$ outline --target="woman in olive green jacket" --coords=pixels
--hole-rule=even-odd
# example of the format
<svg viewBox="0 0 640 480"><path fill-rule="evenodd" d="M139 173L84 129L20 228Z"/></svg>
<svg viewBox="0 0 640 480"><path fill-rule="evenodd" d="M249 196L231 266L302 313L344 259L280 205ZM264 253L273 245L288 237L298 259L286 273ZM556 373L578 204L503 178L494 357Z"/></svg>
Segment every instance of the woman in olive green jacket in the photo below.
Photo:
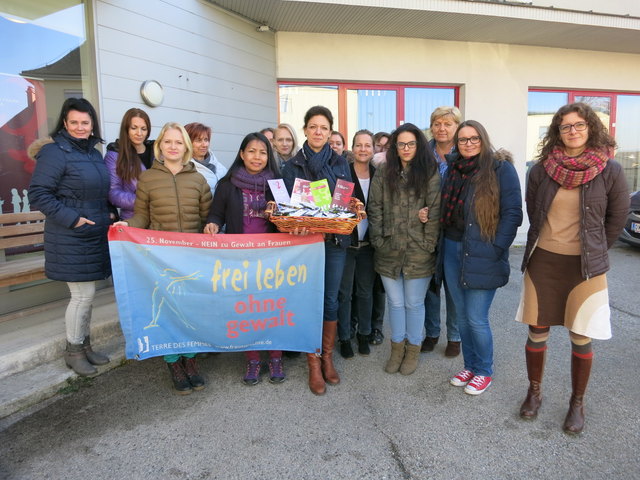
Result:
<svg viewBox="0 0 640 480"><path fill-rule="evenodd" d="M381 276L387 295L391 328L392 353L384 370L390 373L411 374L416 370L423 336L424 316L424 299L436 262L435 250L438 241L440 209L440 180L436 161L421 130L414 125L408 123L401 126L392 133L385 163L374 177L371 188L368 207L371 242L375 249L374 261L376 270Z"/></svg>

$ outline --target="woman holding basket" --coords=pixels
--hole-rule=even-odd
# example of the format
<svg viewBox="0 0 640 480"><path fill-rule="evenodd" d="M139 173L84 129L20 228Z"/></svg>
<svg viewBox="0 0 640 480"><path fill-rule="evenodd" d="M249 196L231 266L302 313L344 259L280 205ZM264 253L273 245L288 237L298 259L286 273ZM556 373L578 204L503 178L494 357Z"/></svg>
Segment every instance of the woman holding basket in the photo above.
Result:
<svg viewBox="0 0 640 480"><path fill-rule="evenodd" d="M329 109L323 106L314 106L307 111L304 118L304 134L307 139L304 143L302 149L284 165L282 173L286 188L291 192L296 178L312 181L327 179L332 195L338 179L351 181L351 174L346 160L332 150L328 143L333 127L333 116ZM313 394L320 395L326 393L326 384L335 385L341 381L333 363L333 352L336 339L338 311L338 295L346 257L346 249L350 242L350 235L326 234L324 243L325 252L324 305L323 311L322 356L314 353L307 355L309 370L309 387ZM306 228L303 229L296 234L306 234Z"/></svg>

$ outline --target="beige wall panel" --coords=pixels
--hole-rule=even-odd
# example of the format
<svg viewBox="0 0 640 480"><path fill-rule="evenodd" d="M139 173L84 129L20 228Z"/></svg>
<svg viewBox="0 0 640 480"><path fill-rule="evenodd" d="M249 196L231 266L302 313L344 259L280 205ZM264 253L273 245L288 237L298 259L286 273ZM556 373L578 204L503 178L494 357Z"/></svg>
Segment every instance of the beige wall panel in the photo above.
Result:
<svg viewBox="0 0 640 480"><path fill-rule="evenodd" d="M505 148L513 152L520 177L523 182L527 155L527 94L530 87L640 92L640 55L478 43L437 41L425 39L345 35L324 35L280 32L276 35L278 79L316 81L320 80L403 83L447 84L461 86L460 106L466 118L476 119L485 125L495 146Z"/></svg>

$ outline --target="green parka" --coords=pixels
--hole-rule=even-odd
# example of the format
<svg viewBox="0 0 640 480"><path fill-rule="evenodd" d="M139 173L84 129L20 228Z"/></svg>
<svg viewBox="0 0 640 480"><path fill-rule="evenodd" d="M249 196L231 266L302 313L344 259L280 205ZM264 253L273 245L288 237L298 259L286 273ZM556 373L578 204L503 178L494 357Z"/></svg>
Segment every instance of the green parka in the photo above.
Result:
<svg viewBox="0 0 640 480"><path fill-rule="evenodd" d="M396 280L402 271L406 279L426 278L435 272L436 260L435 252L440 230L440 177L436 171L420 191L416 192L409 189L404 175L400 177L397 190L392 194L386 184L386 165L381 165L373 179L368 200L368 212L370 241L375 249L374 260L375 269L379 274ZM419 210L425 207L429 207L428 222L423 224L418 217Z"/></svg>
<svg viewBox="0 0 640 480"><path fill-rule="evenodd" d="M151 168L141 173L138 181L134 209L134 216L126 220L131 227L150 229L154 230L193 233L201 233L208 214L212 199L210 188L205 179L196 169L192 162L188 162L181 171L174 175L161 161L155 160Z"/></svg>

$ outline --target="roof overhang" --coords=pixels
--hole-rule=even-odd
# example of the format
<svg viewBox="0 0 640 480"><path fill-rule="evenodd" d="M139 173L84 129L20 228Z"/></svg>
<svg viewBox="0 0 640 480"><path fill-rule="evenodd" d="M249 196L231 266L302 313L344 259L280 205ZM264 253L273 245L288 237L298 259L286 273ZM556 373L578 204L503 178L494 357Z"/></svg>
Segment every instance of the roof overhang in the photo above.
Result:
<svg viewBox="0 0 640 480"><path fill-rule="evenodd" d="M432 39L453 41L509 44L639 54L640 50L640 17L534 6L529 3L479 0L329 0L321 1L297 0L207 0L211 3L263 27L262 31L368 35Z"/></svg>

